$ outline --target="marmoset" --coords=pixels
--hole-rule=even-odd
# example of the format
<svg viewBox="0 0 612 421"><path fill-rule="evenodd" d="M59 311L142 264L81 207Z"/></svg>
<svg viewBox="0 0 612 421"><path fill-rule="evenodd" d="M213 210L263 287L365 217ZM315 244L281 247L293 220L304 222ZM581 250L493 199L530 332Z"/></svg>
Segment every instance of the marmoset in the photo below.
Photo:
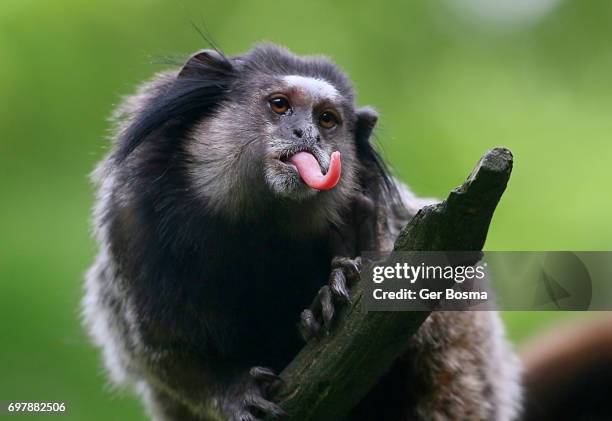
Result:
<svg viewBox="0 0 612 421"><path fill-rule="evenodd" d="M198 51L180 69L161 73L122 103L115 115L116 127L111 150L92 175L99 188L93 218L100 252L87 275L83 310L85 323L95 343L102 348L105 364L114 383L131 385L139 394L153 420L254 420L284 416L281 408L272 400L279 373L303 346L303 339L314 340L333 327L335 309L344 302L359 273L361 252L390 250L401 227L429 200L418 198L392 176L370 138L378 117L373 108L356 108L354 91L347 76L326 57L299 57L278 46L264 43L241 55L227 56L215 49ZM517 416L520 400L518 360L505 340L503 328L496 312L433 313L412 340L406 353L349 416L350 420L510 420Z"/></svg>

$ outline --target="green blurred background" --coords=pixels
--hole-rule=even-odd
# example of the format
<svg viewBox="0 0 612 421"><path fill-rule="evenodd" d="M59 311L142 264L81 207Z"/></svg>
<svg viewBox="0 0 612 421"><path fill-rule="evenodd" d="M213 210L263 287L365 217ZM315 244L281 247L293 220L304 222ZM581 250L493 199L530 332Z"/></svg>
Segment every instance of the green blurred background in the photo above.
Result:
<svg viewBox="0 0 612 421"><path fill-rule="evenodd" d="M123 0L88 1L68 0L1 0L0 5L0 299L0 399L68 400L72 420L144 419L137 400L111 389L105 380L98 352L90 346L78 322L82 277L96 250L89 234L89 214L94 194L86 176L107 149L108 116L121 97L162 67L153 63L167 55L186 54L206 46L189 22L201 23L201 17L221 48L232 55L246 50L255 42L264 39L283 44L298 53L323 53L332 57L354 80L361 104L373 105L382 113L378 137L398 174L420 194L441 197L464 179L484 150L500 144L512 148L516 162L512 180L494 219L487 245L488 250L609 250L612 236L612 195L610 191L612 152L612 2L567 0L438 0L373 2L339 1L284 2ZM510 337L519 343L571 314L541 313L505 313Z"/></svg>

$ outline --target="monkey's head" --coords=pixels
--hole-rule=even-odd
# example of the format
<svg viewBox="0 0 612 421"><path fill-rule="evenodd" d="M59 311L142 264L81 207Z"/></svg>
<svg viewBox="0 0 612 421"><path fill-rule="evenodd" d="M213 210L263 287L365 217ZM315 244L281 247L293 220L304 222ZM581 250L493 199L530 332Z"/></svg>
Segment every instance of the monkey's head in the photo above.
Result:
<svg viewBox="0 0 612 421"><path fill-rule="evenodd" d="M244 55L228 57L215 50L202 50L192 55L178 72L167 76L172 82L161 87L152 95L124 132L117 155L121 159L139 154L141 164L154 160L160 171L181 171L186 192L212 212L238 218L279 210L332 221L359 189L363 177L378 177L387 182L384 168L369 139L378 115L370 108L355 108L353 90L347 77L330 60L320 57L298 57L277 46L267 44L256 47ZM167 168L160 167L161 154L166 154Z"/></svg>

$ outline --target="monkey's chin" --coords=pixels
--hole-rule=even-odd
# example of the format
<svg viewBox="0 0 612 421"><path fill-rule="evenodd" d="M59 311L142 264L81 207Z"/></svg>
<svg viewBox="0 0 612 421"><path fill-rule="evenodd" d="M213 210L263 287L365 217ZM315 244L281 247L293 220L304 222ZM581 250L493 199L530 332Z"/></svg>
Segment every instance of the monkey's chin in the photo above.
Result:
<svg viewBox="0 0 612 421"><path fill-rule="evenodd" d="M275 159L271 162L268 162L265 169L265 176L266 182L274 195L280 197L300 201L315 197L319 191L308 186L302 181L296 167L292 164Z"/></svg>

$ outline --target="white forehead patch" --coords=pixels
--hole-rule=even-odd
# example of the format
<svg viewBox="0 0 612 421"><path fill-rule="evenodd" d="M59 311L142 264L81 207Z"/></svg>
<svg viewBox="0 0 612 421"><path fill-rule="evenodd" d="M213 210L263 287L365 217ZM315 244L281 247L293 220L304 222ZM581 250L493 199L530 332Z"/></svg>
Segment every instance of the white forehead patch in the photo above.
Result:
<svg viewBox="0 0 612 421"><path fill-rule="evenodd" d="M339 95L339 93L333 85L322 79L297 75L289 75L283 77L284 82L291 88L300 88L310 93L313 97L320 98L333 99Z"/></svg>

